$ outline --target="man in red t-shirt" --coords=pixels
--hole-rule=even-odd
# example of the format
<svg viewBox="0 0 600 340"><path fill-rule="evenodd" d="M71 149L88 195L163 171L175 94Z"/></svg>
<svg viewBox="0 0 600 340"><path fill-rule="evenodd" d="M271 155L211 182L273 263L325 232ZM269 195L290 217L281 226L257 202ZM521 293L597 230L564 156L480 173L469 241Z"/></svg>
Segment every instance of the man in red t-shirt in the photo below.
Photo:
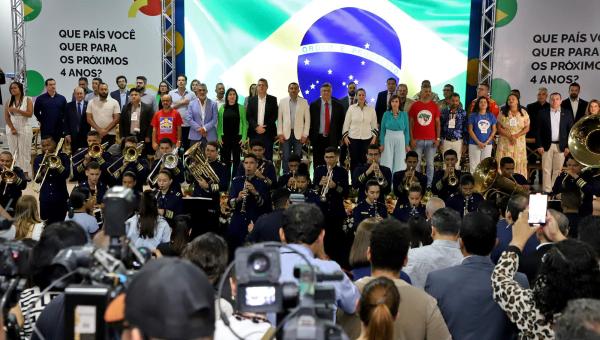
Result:
<svg viewBox="0 0 600 340"><path fill-rule="evenodd" d="M467 118L475 109L475 104L479 97L484 97L488 99L489 106L488 111L492 113L496 117L498 116L500 109L496 101L490 97L489 92L489 85L484 83L483 83L478 86L477 91L477 97L471 103L467 112Z"/></svg>
<svg viewBox="0 0 600 340"><path fill-rule="evenodd" d="M432 100L431 86L427 87L422 87L421 94L421 100L414 102L411 107L409 112L410 132L411 136L410 147L412 150L416 151L419 156L419 163L422 159L424 154L426 162L427 190L431 187L434 171L434 159L436 151L440 144L440 113L439 108L436 103Z"/></svg>
<svg viewBox="0 0 600 340"><path fill-rule="evenodd" d="M183 122L178 111L171 108L172 99L170 95L167 94L162 96L161 100L163 108L154 115L151 123L153 127L152 138L152 145L154 150L158 150L159 141L164 138L168 138L179 147L180 145L182 130L182 126Z"/></svg>

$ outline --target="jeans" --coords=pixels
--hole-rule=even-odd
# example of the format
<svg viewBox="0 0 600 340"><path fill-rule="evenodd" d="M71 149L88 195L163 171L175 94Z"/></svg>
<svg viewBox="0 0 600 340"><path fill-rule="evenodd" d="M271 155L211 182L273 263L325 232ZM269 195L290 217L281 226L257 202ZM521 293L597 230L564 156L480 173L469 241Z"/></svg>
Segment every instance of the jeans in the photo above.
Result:
<svg viewBox="0 0 600 340"><path fill-rule="evenodd" d="M288 165L290 154L294 154L301 157L302 153L302 144L295 136L292 129L289 139L285 140L281 146L282 150L282 173L284 174L289 171Z"/></svg>
<svg viewBox="0 0 600 340"><path fill-rule="evenodd" d="M415 151L416 151L419 157L419 162L417 168L419 169L421 162L423 158L423 153L424 153L426 164L427 188L431 188L433 178L434 170L434 159L436 152L436 148L433 140L416 140L416 147Z"/></svg>

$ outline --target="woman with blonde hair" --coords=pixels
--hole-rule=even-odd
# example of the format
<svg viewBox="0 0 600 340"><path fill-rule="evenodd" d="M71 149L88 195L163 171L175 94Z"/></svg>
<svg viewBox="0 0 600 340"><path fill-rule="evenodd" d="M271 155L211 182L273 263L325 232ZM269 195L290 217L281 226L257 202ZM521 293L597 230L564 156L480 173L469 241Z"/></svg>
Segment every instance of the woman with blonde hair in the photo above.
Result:
<svg viewBox="0 0 600 340"><path fill-rule="evenodd" d="M385 277L379 277L369 282L364 288L358 305L358 313L362 323L361 334L357 340L389 340L394 339L394 322L398 314L400 299L401 298L397 288L393 281Z"/></svg>
<svg viewBox="0 0 600 340"><path fill-rule="evenodd" d="M595 115L600 113L600 101L596 99L591 99L593 100L590 100L586 110L586 116L591 115Z"/></svg>
<svg viewBox="0 0 600 340"><path fill-rule="evenodd" d="M40 218L37 201L35 197L31 195L24 195L17 200L15 211L15 219L13 225L16 231L15 240L32 239L38 241L45 225Z"/></svg>

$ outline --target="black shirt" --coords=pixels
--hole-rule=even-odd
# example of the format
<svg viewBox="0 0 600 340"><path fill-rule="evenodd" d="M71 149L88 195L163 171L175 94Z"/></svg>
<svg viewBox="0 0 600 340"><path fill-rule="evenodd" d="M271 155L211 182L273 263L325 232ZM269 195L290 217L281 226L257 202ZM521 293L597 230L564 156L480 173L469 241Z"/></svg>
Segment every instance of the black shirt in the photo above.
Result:
<svg viewBox="0 0 600 340"><path fill-rule="evenodd" d="M239 135L240 115L239 110L237 105L231 107L226 105L224 108L223 117L223 134L226 136L234 136Z"/></svg>

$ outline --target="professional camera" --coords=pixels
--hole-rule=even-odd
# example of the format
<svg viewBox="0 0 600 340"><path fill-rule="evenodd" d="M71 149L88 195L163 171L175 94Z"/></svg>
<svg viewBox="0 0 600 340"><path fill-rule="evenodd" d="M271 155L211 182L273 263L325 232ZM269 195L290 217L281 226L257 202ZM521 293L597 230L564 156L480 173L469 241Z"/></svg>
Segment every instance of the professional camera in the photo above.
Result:
<svg viewBox="0 0 600 340"><path fill-rule="evenodd" d="M336 299L335 290L332 286L321 284L325 281L339 281L343 279L343 273L339 272L328 274L318 272L302 254L298 253L292 248L276 242L269 242L236 249L235 260L223 277L227 277L231 268L235 264L236 279L238 284L236 301L239 312L277 313L280 318L278 329L283 328L283 333L277 334L282 339L309 339L313 340L328 339L347 339L342 329L333 322L334 310ZM304 258L306 264L294 267L294 276L299 282L280 282L281 268L280 247L284 248L286 252L293 252ZM221 285L225 282L223 278Z"/></svg>
<svg viewBox="0 0 600 340"><path fill-rule="evenodd" d="M0 241L0 292L2 292L2 297L0 301L0 306L5 323L6 334L8 339L17 338L20 332L17 321L13 314L9 313L10 309L17 304L20 294L26 287L27 282L25 278L30 275L30 270L29 259L31 250L31 246L21 241L3 241Z"/></svg>

